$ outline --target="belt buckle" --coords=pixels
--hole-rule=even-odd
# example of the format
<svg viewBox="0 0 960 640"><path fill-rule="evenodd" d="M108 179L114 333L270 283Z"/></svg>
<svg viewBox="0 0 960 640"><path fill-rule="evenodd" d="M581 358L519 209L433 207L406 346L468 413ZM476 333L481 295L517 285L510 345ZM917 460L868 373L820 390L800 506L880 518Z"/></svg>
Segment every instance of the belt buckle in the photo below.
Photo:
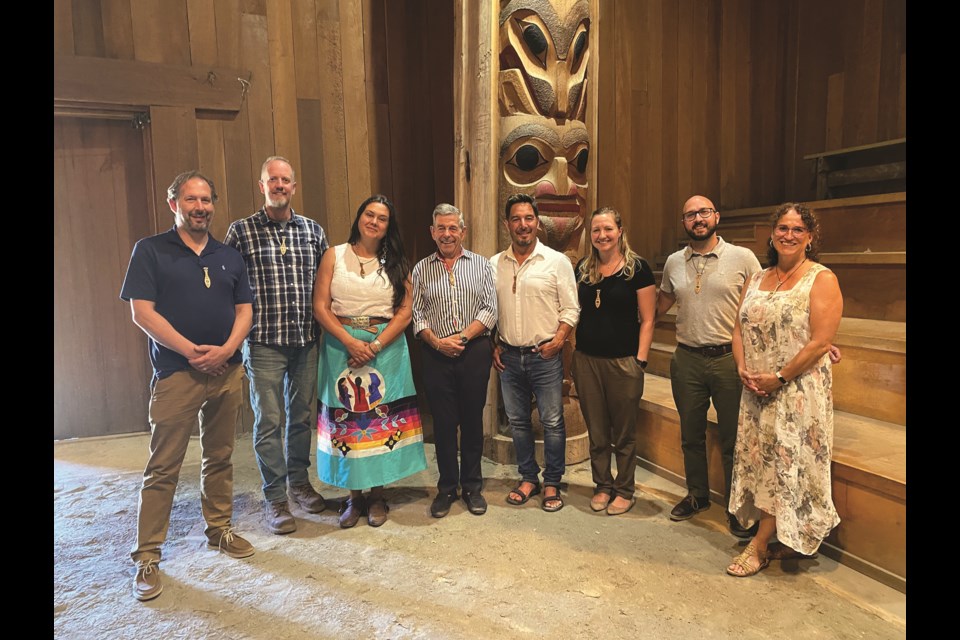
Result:
<svg viewBox="0 0 960 640"><path fill-rule="evenodd" d="M366 328L370 326L370 316L363 315L365 316L355 316L350 318L350 326L356 329L362 329Z"/></svg>

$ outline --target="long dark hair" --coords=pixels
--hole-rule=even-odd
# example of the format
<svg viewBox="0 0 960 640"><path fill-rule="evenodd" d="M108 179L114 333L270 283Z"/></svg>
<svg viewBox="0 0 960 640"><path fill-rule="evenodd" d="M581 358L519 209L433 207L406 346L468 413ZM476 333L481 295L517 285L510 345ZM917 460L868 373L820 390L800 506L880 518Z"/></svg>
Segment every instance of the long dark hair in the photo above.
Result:
<svg viewBox="0 0 960 640"><path fill-rule="evenodd" d="M792 210L798 214L809 233L811 241L805 256L813 262L819 262L819 253L821 241L821 231L818 219L814 211L803 204L788 202L777 207L770 219L771 230L777 226L781 218L787 213ZM769 266L777 266L780 257L774 247L771 239L768 243L767 255Z"/></svg>
<svg viewBox="0 0 960 640"><path fill-rule="evenodd" d="M399 229L399 223L393 203L384 195L376 194L363 201L357 211L348 240L349 244L354 245L360 240L359 223L359 218L370 204L377 203L384 205L390 211L386 233L377 250L377 256L380 263L377 273L381 275L385 270L388 279L394 290L392 303L394 309L399 308L406 294L405 284L410 272L410 264L406 257Z"/></svg>

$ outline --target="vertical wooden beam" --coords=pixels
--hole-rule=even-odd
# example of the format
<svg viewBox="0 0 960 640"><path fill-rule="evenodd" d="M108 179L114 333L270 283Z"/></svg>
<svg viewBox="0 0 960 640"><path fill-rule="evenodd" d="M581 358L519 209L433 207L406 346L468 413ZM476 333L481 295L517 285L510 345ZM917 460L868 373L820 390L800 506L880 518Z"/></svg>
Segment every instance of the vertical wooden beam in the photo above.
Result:
<svg viewBox="0 0 960 640"><path fill-rule="evenodd" d="M720 185L719 200L714 199L715 204L721 209L735 207L735 191L739 176L738 132L738 97L739 89L737 85L738 69L738 49L744 45L738 41L738 21L743 20L739 0L724 0L721 4L720 76L721 80L720 99L721 119L719 136L720 156Z"/></svg>
<svg viewBox="0 0 960 640"><path fill-rule="evenodd" d="M138 0L130 4L133 31L135 56L136 60L186 65L190 65L189 24L187 16L186 0Z"/></svg>
<svg viewBox="0 0 960 640"><path fill-rule="evenodd" d="M851 0L845 15L847 30L844 53L844 81L843 147L850 147L877 142L877 106L879 102L882 12L882 0Z"/></svg>
<svg viewBox="0 0 960 640"><path fill-rule="evenodd" d="M694 77L695 67L694 58L699 59L698 52L705 48L704 43L705 34L698 32L693 25L695 0L682 0L676 3L677 21L677 30L674 41L676 50L674 59L676 67L674 71L677 95L676 111L677 131L676 146L671 155L676 167L676 176L679 192L677 198L664 208L677 218L682 201L695 193L701 193L710 199L718 195L705 193L706 186L694 178L694 154L708 153L702 141L694 140L695 114L703 110L704 101L710 97L703 95L704 87L699 85ZM675 249L675 243L663 248L664 253L668 254ZM666 144L664 153L672 153Z"/></svg>
<svg viewBox="0 0 960 640"><path fill-rule="evenodd" d="M301 99L318 99L320 94L319 85L320 79L317 34L317 9L315 0L292 0L293 25L293 43L296 77L296 98Z"/></svg>
<svg viewBox="0 0 960 640"><path fill-rule="evenodd" d="M382 0L362 0L361 6L363 15L365 73L367 102L368 144L370 159L371 183L371 192L384 193L393 193L393 186L389 153L391 140L387 77L387 60L384 6Z"/></svg>
<svg viewBox="0 0 960 640"><path fill-rule="evenodd" d="M181 107L150 107L150 117L151 163L153 168L155 193L158 198L154 233L167 228L170 221L167 216L169 209L166 204L166 189L178 173L199 167L199 159L196 116L193 109Z"/></svg>
<svg viewBox="0 0 960 640"><path fill-rule="evenodd" d="M488 257L497 252L499 214L497 210L498 160L498 115L495 79L498 66L491 52L496 51L498 2L479 3L472 0L455 0L454 9L455 40L454 45L455 64L453 69L454 87L454 134L457 170L454 181L454 204L463 211L469 230L466 243L471 250ZM483 417L485 437L498 434L497 397L497 377L491 376Z"/></svg>
<svg viewBox="0 0 960 640"><path fill-rule="evenodd" d="M618 4L613 0L598 0L599 9L596 15L602 23L604 38L593 38L590 43L592 67L588 68L588 74L598 73L588 76L597 93L596 99L587 104L588 115L593 110L597 118L596 136L594 140L590 165L597 174L592 186L592 190L596 195L597 201L627 211L627 205L615 179L615 164L619 160L616 154L617 147L616 122L616 91L618 70L616 53L619 35L617 10ZM588 101L593 97L588 93ZM607 150L600 154L601 149Z"/></svg>
<svg viewBox="0 0 960 640"><path fill-rule="evenodd" d="M897 133L898 122L901 57L904 50L906 11L905 2L901 0L884 0L882 8L881 48L880 53L878 121L877 141L887 140L899 137Z"/></svg>
<svg viewBox="0 0 960 640"><path fill-rule="evenodd" d="M297 80L294 57L294 31L292 21L291 8L289 0L267 0L267 32L270 70L270 80L273 109L272 120L274 144L274 150L268 155L280 155L289 159L293 167L300 167L300 146L297 104ZM302 210L302 195L297 191L292 201L295 210ZM266 156L259 159L261 163Z"/></svg>
<svg viewBox="0 0 960 640"><path fill-rule="evenodd" d="M104 46L103 25L99 0L73 0L71 10L74 48L76 55L103 57L105 50Z"/></svg>
<svg viewBox="0 0 960 640"><path fill-rule="evenodd" d="M193 65L219 65L218 44L216 35L217 29L216 13L214 0L187 0L187 12L189 32L190 58Z"/></svg>
<svg viewBox="0 0 960 640"><path fill-rule="evenodd" d="M241 18L241 67L251 69L251 83L246 98L250 155L250 163L247 176L251 202L258 203L262 197L257 184L263 159L275 153L273 106L271 91L271 71L269 59L261 54L269 48L267 20L266 16L253 13L244 13Z"/></svg>
<svg viewBox="0 0 960 640"><path fill-rule="evenodd" d="M348 200L347 174L343 103L341 34L339 12L339 0L316 0L317 11L318 51L321 75L320 84L320 114L323 127L319 130L323 161L323 175L314 177L324 181L325 195L325 213L327 224L326 231L332 243L341 243L347 239L354 209L360 202L350 204Z"/></svg>
<svg viewBox="0 0 960 640"><path fill-rule="evenodd" d="M74 44L74 32L73 19L72 0L54 0L54 16L53 20L54 42L53 50L54 54L75 55Z"/></svg>
<svg viewBox="0 0 960 640"><path fill-rule="evenodd" d="M844 89L844 72L831 74L827 79L826 126L824 144L824 151L839 149L843 147Z"/></svg>
<svg viewBox="0 0 960 640"><path fill-rule="evenodd" d="M587 182L589 186L588 198L586 202L587 211L592 212L598 208L598 191L600 186L598 182L599 102L599 88L600 66L599 43L602 38L603 26L601 22L600 5L602 0L590 0L590 13L591 19L589 41L590 58L588 63L587 78L587 88L586 127L591 136L591 147L587 171Z"/></svg>
<svg viewBox="0 0 960 640"><path fill-rule="evenodd" d="M224 139L222 126L218 120L210 119L196 119L198 150L198 169L213 181L217 188L219 198L215 210L216 214L211 224L211 233L217 238L222 240L231 221L241 218L250 213L243 207L236 211L231 210L229 192L225 187L227 174L224 153Z"/></svg>
<svg viewBox="0 0 960 640"><path fill-rule="evenodd" d="M799 48L800 0L788 0L788 9L786 39L786 81L784 110L785 114L784 131L784 200L796 199L798 168L802 162L798 146L798 121L799 71L800 53Z"/></svg>
<svg viewBox="0 0 960 640"><path fill-rule="evenodd" d="M605 64L613 64L615 68L613 91L614 99L613 120L611 121L614 144L611 156L612 164L609 168L616 191L624 193L619 205L628 210L636 210L639 201L634 196L635 171L640 169L633 164L633 156L631 143L635 116L631 108L632 103L642 99L641 88L634 85L632 68L635 57L635 45L631 27L637 23L631 17L637 14L636 3L616 3L616 19L610 36L615 41L613 58L605 58Z"/></svg>
<svg viewBox="0 0 960 640"><path fill-rule="evenodd" d="M644 218L634 215L630 227L630 240L633 247L641 247L640 240L645 239L646 243L641 250L643 256L653 264L656 256L665 253L667 249L676 245L677 216L673 215L680 199L678 183L680 167L679 157L681 153L679 130L679 112L692 106L690 96L681 94L679 87L678 59L683 48L679 38L680 3L667 1L662 3L662 22L661 31L662 45L659 70L663 103L665 107L662 112L662 144L660 149L662 180L660 193L653 208L645 212ZM646 229L646 218L655 219L652 229Z"/></svg>
<svg viewBox="0 0 960 640"><path fill-rule="evenodd" d="M240 0L214 0L216 31L215 35L219 60L220 65L236 68L240 67L241 62L240 53L240 20L241 16L240 9Z"/></svg>
<svg viewBox="0 0 960 640"><path fill-rule="evenodd" d="M347 200L355 206L371 194L370 155L368 133L366 79L365 74L363 13L360 0L340 0L339 4L341 53L343 86L343 109L347 172Z"/></svg>
<svg viewBox="0 0 960 640"><path fill-rule="evenodd" d="M130 0L100 0L103 30L105 56L111 58L133 60L134 54L133 33Z"/></svg>
<svg viewBox="0 0 960 640"><path fill-rule="evenodd" d="M324 169L326 162L337 162L340 158L325 159L321 142L323 126L320 100L303 98L297 100L297 116L300 127L301 143L300 165L296 167L297 177L297 189L302 198L304 208L298 212L314 219L330 234L326 201L326 191L341 187L341 185L327 185L324 179Z"/></svg>
<svg viewBox="0 0 960 640"><path fill-rule="evenodd" d="M906 130L906 74L905 65L906 53L900 55L900 76L898 98L897 137L904 137L907 135Z"/></svg>

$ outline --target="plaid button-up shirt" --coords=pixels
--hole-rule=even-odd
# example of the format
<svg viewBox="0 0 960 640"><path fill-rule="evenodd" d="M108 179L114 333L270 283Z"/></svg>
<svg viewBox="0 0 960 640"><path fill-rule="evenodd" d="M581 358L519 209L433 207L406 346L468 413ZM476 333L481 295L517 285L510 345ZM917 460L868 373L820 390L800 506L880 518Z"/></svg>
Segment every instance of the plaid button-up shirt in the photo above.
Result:
<svg viewBox="0 0 960 640"><path fill-rule="evenodd" d="M285 226L269 219L263 208L252 216L231 223L223 243L238 249L247 266L250 283L254 293L253 312L253 326L248 338L253 342L281 346L303 346L315 341L319 332L312 311L313 288L321 257L329 246L324 230L316 221L299 215L291 210L291 218Z"/></svg>

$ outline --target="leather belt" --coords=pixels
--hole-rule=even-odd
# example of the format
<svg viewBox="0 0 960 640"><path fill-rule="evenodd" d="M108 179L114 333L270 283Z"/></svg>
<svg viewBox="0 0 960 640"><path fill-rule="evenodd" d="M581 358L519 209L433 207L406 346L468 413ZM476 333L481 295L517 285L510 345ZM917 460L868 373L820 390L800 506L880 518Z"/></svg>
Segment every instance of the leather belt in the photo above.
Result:
<svg viewBox="0 0 960 640"><path fill-rule="evenodd" d="M732 344L698 347L693 347L682 343L678 343L677 346L685 350L705 356L710 357L717 357L732 353Z"/></svg>
<svg viewBox="0 0 960 640"><path fill-rule="evenodd" d="M342 324L358 329L365 329L374 325L387 323L391 320L387 318L365 316L343 317L337 315L337 320Z"/></svg>
<svg viewBox="0 0 960 640"><path fill-rule="evenodd" d="M500 347L505 350L518 352L521 353L532 353L537 351L538 347L550 341L552 339L548 339L543 341L537 345L517 347L502 341L499 344Z"/></svg>

